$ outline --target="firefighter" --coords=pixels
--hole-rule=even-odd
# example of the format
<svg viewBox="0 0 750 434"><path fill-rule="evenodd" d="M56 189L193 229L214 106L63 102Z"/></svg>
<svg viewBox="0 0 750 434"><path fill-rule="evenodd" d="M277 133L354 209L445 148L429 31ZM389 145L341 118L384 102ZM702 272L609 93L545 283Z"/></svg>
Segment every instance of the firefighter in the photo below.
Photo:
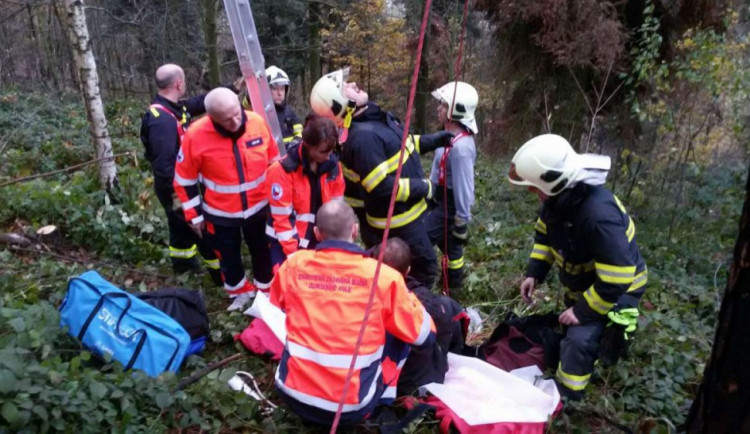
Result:
<svg viewBox="0 0 750 434"><path fill-rule="evenodd" d="M268 171L268 181L270 185L270 215L266 233L270 237L271 260L275 268L279 265L290 255L299 249L312 249L317 243L313 231L317 211L322 204L332 200L343 199L344 182L338 158L332 152L338 141L338 131L336 125L329 119L312 114L306 120L301 142L292 145L283 159L273 164Z"/></svg>
<svg viewBox="0 0 750 434"><path fill-rule="evenodd" d="M574 400L582 399L598 356L603 333L607 342L613 339L625 343L626 333L634 332L638 315L637 305L645 290L647 268L636 243L634 223L622 204L604 185L611 164L609 157L591 154L577 154L564 138L550 133L531 139L519 149L513 158L509 172L509 182L526 187L540 198L542 206L535 228L534 244L524 280L520 288L521 295L528 303L538 284L543 282L552 265L557 263L561 283L566 289L566 310L559 315L559 322L567 327L560 351L560 363L555 377L562 395Z"/></svg>
<svg viewBox="0 0 750 434"><path fill-rule="evenodd" d="M449 82L431 93L439 101L437 116L444 129L454 134L450 147L436 149L429 179L438 186L434 196L435 203L427 217L425 223L429 237L433 245L437 245L443 254L447 256L447 271L448 285L453 296L460 296L464 272L463 246L468 237L468 225L471 219L471 210L475 200L474 187L474 167L476 159L476 149L474 136L478 131L474 113L478 103L478 94L474 87L464 82ZM446 223L447 225L447 243L446 240Z"/></svg>
<svg viewBox="0 0 750 434"><path fill-rule="evenodd" d="M367 93L357 87L355 82L347 82L348 68L330 73L318 80L311 92L310 101L313 112L331 118L343 127L341 161L346 183L345 200L354 206L363 206L358 214L362 220L362 239L366 246L372 247L380 240L384 229L397 168L403 133L403 125L392 113L382 111L378 105L369 100ZM427 209L427 200L431 199L435 190L431 181L424 176L419 155L449 144L453 135L445 130L433 134L409 136L389 234L404 240L410 247L413 257L413 277L428 287L432 286L437 275L437 258L424 226L424 213Z"/></svg>
<svg viewBox="0 0 750 434"><path fill-rule="evenodd" d="M205 94L186 99L182 99L186 92L185 74L180 66L173 64L165 64L157 69L155 76L158 92L147 111L142 117L140 136L146 151L146 157L151 163L155 193L166 213L169 232L169 254L174 273L179 273L200 269L196 256L199 251L205 265L216 285L222 285L219 263L207 239L199 238L190 228L180 208L180 204L174 193L173 184L176 158L182 138L192 117L205 113L204 100Z"/></svg>
<svg viewBox="0 0 750 434"><path fill-rule="evenodd" d="M315 235L320 241L314 250L300 250L285 261L272 282L269 300L286 312L287 340L275 378L277 388L290 409L306 420L323 425L331 425L343 393L348 371L366 311L377 263L353 242L358 230L355 213L344 201L330 201L319 208L316 218ZM378 404L389 404L395 396L395 388L388 389L396 384L398 378L390 378L390 384L385 381L385 372L392 373L408 354L410 346L422 347L431 346L435 340L435 329L431 318L417 298L408 291L400 274L389 267L382 267L374 289L374 298L357 354L356 362L344 402L341 425L350 425L364 420Z"/></svg>
<svg viewBox="0 0 750 434"><path fill-rule="evenodd" d="M219 259L224 282L224 288L233 301L227 310L231 311L241 309L255 294L256 290L268 290L272 276L269 251L265 235L269 191L266 175L268 165L278 159L278 149L267 124L259 115L243 110L236 95L226 88L217 88L207 94L205 104L208 116L197 121L185 135L177 160L174 185L186 218L199 238L208 233ZM241 244L243 236L251 254L254 277L252 284L247 280L241 259ZM198 184L203 187L203 195Z"/></svg>
<svg viewBox="0 0 750 434"><path fill-rule="evenodd" d="M420 348L412 348L406 361L397 375L398 381L398 395L404 395L411 394L420 387L433 382L443 383L448 368L447 353L452 352L460 354L464 346L465 337L463 330L464 326L468 327L468 316L455 300L447 296L437 294L421 284L409 275L411 266L411 254L408 245L399 238L391 238L387 240L383 257L383 263L393 268L403 275L407 287L420 301L435 323L436 331L436 341L432 346ZM380 244L371 252L371 257L377 260L381 246Z"/></svg>
<svg viewBox="0 0 750 434"><path fill-rule="evenodd" d="M277 117L280 125L285 146L288 150L292 143L300 141L302 137L303 126L297 115L287 101L291 82L287 74L281 69L275 66L269 66L265 71L274 104ZM250 102L246 94L243 99L243 107L249 110L252 110Z"/></svg>

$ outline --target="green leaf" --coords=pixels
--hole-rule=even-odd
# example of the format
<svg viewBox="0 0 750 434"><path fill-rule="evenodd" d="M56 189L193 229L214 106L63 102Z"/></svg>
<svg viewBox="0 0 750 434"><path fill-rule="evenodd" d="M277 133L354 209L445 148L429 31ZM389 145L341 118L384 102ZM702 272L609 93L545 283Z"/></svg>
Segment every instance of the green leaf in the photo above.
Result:
<svg viewBox="0 0 750 434"><path fill-rule="evenodd" d="M5 394L9 393L15 389L17 384L17 380L14 374L8 370L4 369L0 371L0 393Z"/></svg>
<svg viewBox="0 0 750 434"><path fill-rule="evenodd" d="M14 423L18 417L18 410L15 404L9 402L5 402L0 410L0 413L6 421L10 424Z"/></svg>
<svg viewBox="0 0 750 434"><path fill-rule="evenodd" d="M161 392L156 395L155 400L156 404L160 409L164 409L170 406L172 401L171 397L168 393L164 392Z"/></svg>
<svg viewBox="0 0 750 434"><path fill-rule="evenodd" d="M26 323L24 318L22 317L18 317L11 319L8 323L14 330L15 332L20 333L26 330Z"/></svg>
<svg viewBox="0 0 750 434"><path fill-rule="evenodd" d="M101 383L97 382L93 382L90 386L91 396L92 394L92 399L97 401L101 399L106 395L107 391L106 386Z"/></svg>

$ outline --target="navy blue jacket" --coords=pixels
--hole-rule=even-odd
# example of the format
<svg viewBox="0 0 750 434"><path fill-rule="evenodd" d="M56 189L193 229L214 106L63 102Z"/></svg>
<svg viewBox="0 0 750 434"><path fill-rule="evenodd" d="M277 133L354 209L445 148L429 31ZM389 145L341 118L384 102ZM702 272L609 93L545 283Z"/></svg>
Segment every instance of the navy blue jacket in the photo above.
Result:
<svg viewBox="0 0 750 434"><path fill-rule="evenodd" d="M605 187L581 183L545 201L536 224L534 243L526 274L542 283L554 262L560 269L560 281L570 292L568 299L576 300L573 306L576 317L583 323L601 320L624 293L637 291L641 294L647 278L646 264L640 254L636 241L634 223L619 200Z"/></svg>
<svg viewBox="0 0 750 434"><path fill-rule="evenodd" d="M180 140L175 119L179 120L179 128L186 129L193 117L205 113L205 107L204 103L205 93L188 99L181 100L175 103L159 95L154 97L151 104L158 104L168 109L170 113L164 113L162 109L150 108L143 114L140 134L141 140L145 148L145 157L151 163L156 189L172 189L176 157L180 147Z"/></svg>
<svg viewBox="0 0 750 434"><path fill-rule="evenodd" d="M382 229L387 213L395 177L403 132L403 127L400 121L389 112L384 112L375 103L369 102L365 111L353 118L346 142L342 146L341 160L346 182L346 201L353 205L358 200L363 200L368 222L370 226ZM418 218L426 208L425 199L431 191L431 184L425 178L419 155L424 152L434 150L434 145L425 143L421 149L419 136L410 136L410 140L407 144L408 157L404 161L392 223L393 228L403 226Z"/></svg>

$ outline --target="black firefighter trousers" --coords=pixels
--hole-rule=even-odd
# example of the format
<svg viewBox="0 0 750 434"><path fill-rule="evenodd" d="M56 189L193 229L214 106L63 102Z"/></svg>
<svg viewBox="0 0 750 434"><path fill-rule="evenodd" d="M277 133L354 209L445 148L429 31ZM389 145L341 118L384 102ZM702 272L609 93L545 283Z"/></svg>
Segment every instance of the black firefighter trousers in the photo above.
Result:
<svg viewBox="0 0 750 434"><path fill-rule="evenodd" d="M607 316L600 320L575 326L568 326L560 348L560 364L557 370L556 379L561 395L574 400L582 399L599 355L602 335L608 324ZM633 293L627 293L621 296L616 305L620 308L636 308L645 288L638 291ZM566 305L571 306L575 303L574 299L566 297Z"/></svg>
<svg viewBox="0 0 750 434"><path fill-rule="evenodd" d="M425 212L419 218L404 226L396 228L391 228L389 232L389 238L399 237L410 247L412 258L410 275L416 280L428 288L432 288L438 274L437 259L425 227ZM363 241L368 249L377 245L381 242L384 230L371 227L365 220L361 225L361 234Z"/></svg>
<svg viewBox="0 0 750 434"><path fill-rule="evenodd" d="M202 257L204 264L209 271L220 279L218 275L219 267L219 262L212 248L210 241L207 237L199 238L186 221L178 200L174 200L174 192L171 179L154 176L154 184L155 192L159 201L165 210L169 232L169 254L174 272L179 273L195 269L199 266L195 257L199 252Z"/></svg>
<svg viewBox="0 0 750 434"><path fill-rule="evenodd" d="M265 232L266 222L269 209L267 205L264 209L246 219L238 226L229 226L219 225L207 222L207 230L211 235L211 239L220 262L221 270L224 280L224 289L231 298L242 293L253 293L257 290L268 292L273 275L269 247ZM252 283L248 281L242 261L242 242L243 238L249 249L254 278Z"/></svg>

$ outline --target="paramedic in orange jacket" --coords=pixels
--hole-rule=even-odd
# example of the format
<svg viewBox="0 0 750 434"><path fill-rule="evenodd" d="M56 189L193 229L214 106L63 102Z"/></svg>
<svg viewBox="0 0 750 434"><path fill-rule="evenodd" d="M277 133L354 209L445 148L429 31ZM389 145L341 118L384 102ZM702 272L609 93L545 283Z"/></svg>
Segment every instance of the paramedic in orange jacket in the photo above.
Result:
<svg viewBox="0 0 750 434"><path fill-rule="evenodd" d="M238 310L248 303L258 289L265 290L269 288L272 275L268 245L265 235L265 225L268 214L268 198L269 192L266 176L267 166L278 159L278 150L267 123L257 114L242 110L237 96L229 89L217 88L208 93L205 99L207 116L194 123L184 136L183 143L177 157L174 186L187 220L199 237L208 234L219 259L226 292L234 299L228 310ZM254 276L253 284L246 279L241 257L241 244L243 235L251 253ZM199 186L199 182L204 186L202 195Z"/></svg>
<svg viewBox="0 0 750 434"><path fill-rule="evenodd" d="M277 388L290 409L308 421L331 426L340 400L368 301L377 261L366 256L366 252L352 242L358 231L355 214L351 207L342 201L331 201L321 206L316 217L315 235L320 241L315 250L301 250L290 256L281 266L271 285L270 300L286 312L287 341L275 378ZM395 366L387 366L389 358L397 363L406 359L410 345L421 347L431 346L435 339L435 328L431 318L417 298L407 290L402 276L394 269L383 265L376 285L374 300L344 403L341 421L342 425L357 423L367 418L378 404L392 402L398 377L385 380L384 371L393 373ZM393 389L392 395L387 394L387 389Z"/></svg>
<svg viewBox="0 0 750 434"><path fill-rule="evenodd" d="M338 130L332 120L316 115L311 115L306 119L301 143L295 143L289 148L286 156L282 160L271 165L268 171L268 181L271 187L270 202L270 217L266 232L270 239L271 261L275 268L279 265L290 255L300 249L313 249L317 244L313 231L316 213L321 205L330 201L343 198L344 182L338 158L332 152L338 141Z"/></svg>

